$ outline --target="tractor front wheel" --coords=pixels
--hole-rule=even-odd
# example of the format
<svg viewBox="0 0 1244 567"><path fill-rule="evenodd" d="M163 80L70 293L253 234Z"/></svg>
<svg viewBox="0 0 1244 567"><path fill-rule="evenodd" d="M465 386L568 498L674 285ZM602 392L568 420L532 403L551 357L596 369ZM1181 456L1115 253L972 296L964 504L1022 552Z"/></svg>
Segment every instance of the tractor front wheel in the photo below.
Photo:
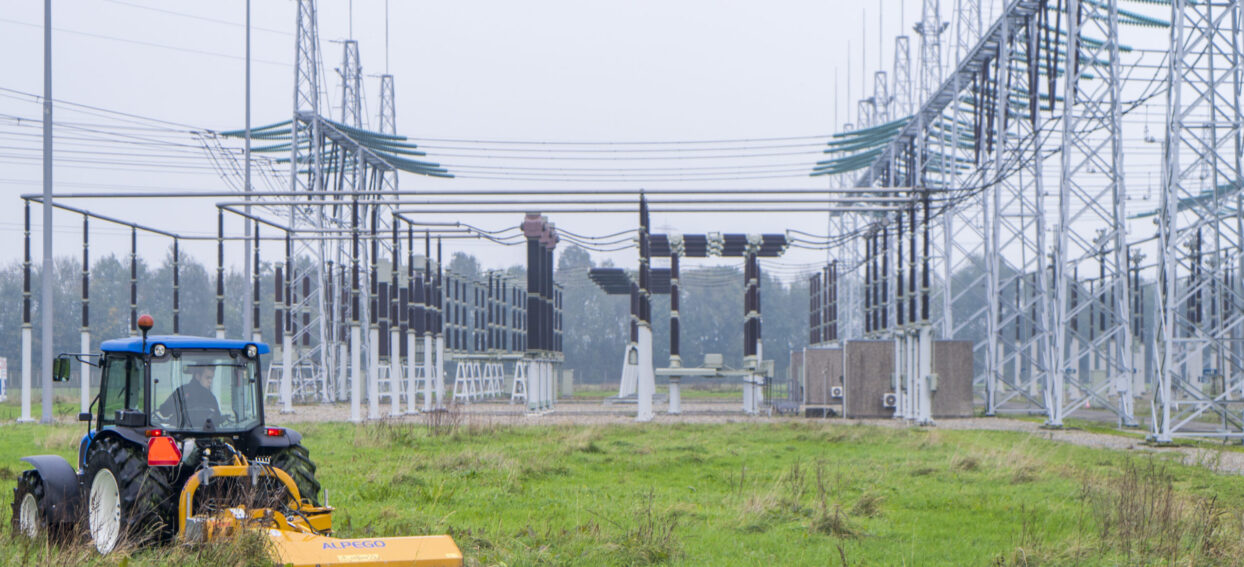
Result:
<svg viewBox="0 0 1244 567"><path fill-rule="evenodd" d="M124 539L140 545L150 540L168 539L175 533L176 525L173 510L177 496L169 480L169 471L147 466L144 452L138 446L110 437L94 441L87 459L86 476L88 490L86 503L89 532L100 554L109 554Z"/></svg>
<svg viewBox="0 0 1244 567"><path fill-rule="evenodd" d="M299 444L297 444L280 450L272 455L269 462L273 466L284 471L292 477L302 497L314 505L318 505L318 497L321 487L315 475L316 467L310 458L308 450Z"/></svg>

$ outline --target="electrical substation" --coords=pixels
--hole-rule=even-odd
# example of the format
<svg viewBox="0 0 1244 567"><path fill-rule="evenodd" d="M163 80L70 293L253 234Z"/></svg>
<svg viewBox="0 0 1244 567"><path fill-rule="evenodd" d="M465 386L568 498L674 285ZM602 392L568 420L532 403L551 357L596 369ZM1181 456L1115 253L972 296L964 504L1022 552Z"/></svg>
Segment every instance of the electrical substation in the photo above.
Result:
<svg viewBox="0 0 1244 567"><path fill-rule="evenodd" d="M638 268L594 267L588 276L604 293L629 298L629 340L616 346L622 364L603 360L620 385L607 402L645 422L662 413L688 413L680 386L689 377L735 385L743 415L794 413L805 417L898 418L922 425L979 413L1039 415L1054 429L1074 415L1141 429L1162 444L1184 435L1244 439L1244 264L1242 260L1239 5L1171 2L1165 19L1124 0L1013 0L983 12L980 0L925 1L913 35L893 37L893 65L875 72L849 123L816 143L825 158L803 168L822 187L785 189L637 188L428 190L399 187L399 174L454 179L455 169L398 131L392 74L379 76L379 127L365 125L362 65L356 40L341 41L338 102L329 104L315 0L298 0L295 25L294 105L287 121L199 135L201 149L229 186L217 192L59 192L23 195L25 242L21 370L22 420L32 420L33 333L43 333L43 367L51 351L90 350L92 230L103 225L131 232L130 333L138 334L138 234L166 239L172 250L172 334L180 333L179 251L186 242L215 242L215 334L224 338L226 303L241 304L250 340L261 340L261 262L272 262L273 358L265 370L265 395L285 413L310 404L348 404L351 422L440 411L451 405L504 404L536 417L554 411L569 378L563 370L566 320L579 316L554 275L558 242L619 244L635 251ZM743 366L730 369L715 352L693 361L680 355L680 265L693 258L727 259L743 268L738 322L743 331ZM81 345L51 345L48 323L32 319L31 241L40 207L46 231L51 212L81 219ZM824 251L824 263L797 278L809 291L805 346L765 352L762 339L761 270L791 247ZM99 200L152 202L212 199L217 235L183 234L170 219L123 218L92 209ZM448 268L444 249L465 238L524 248L525 277L499 270L459 275ZM1161 154L1133 156L1136 109L1166 99ZM791 227L784 233L747 233L748 216L812 211L825 215L824 235ZM621 214L636 220L621 237L569 233L557 227L558 218ZM1154 207L1129 205L1130 166L1139 159L1161 169ZM720 232L683 233L675 227L653 229L651 213L673 215L713 214L724 220ZM226 245L246 247L247 298L225 295ZM652 299L669 296L668 360L654 360ZM463 220L480 207L512 220L497 229ZM82 380L82 411L90 404L89 380ZM68 252L71 239L59 236L54 251Z"/></svg>
<svg viewBox="0 0 1244 567"><path fill-rule="evenodd" d="M246 3L244 25L227 8L113 0L80 11L101 21L52 25L52 1L45 0L42 25L0 16L0 29L39 30L43 39L43 92L0 78L0 184L44 189L12 193L0 211L0 231L9 230L10 265L0 265L0 449L20 470L0 467L12 492L12 539L3 544L28 563L418 565L1236 564L1244 555L1244 0L886 0L879 3Z"/></svg>

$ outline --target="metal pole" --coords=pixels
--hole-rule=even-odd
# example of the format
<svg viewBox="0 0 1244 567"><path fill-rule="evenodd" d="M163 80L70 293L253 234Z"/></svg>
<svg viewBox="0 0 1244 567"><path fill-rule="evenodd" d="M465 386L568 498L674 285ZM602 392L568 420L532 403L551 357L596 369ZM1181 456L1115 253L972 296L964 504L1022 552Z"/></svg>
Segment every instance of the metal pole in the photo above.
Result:
<svg viewBox="0 0 1244 567"><path fill-rule="evenodd" d="M53 361L53 326L54 318L52 276L53 267L52 252L53 241L52 232L53 157L52 150L52 132L53 116L51 60L51 33L52 27L51 0L44 0L44 45L43 154L43 263L41 278L41 295L40 308L42 316L41 342L42 410L41 423L49 424L53 422L53 386L51 369Z"/></svg>
<svg viewBox="0 0 1244 567"><path fill-rule="evenodd" d="M252 190L251 181L251 0L246 0L245 61L245 128L244 153L244 186L245 200L249 201ZM247 304L254 304L257 312L259 298L257 273L259 269L258 262L258 237L255 241L255 262L253 266L250 256L244 254L244 275L248 280L253 279L256 283L256 289L248 291ZM257 335L258 314L243 308L243 337L249 337ZM252 222L248 217L244 222L244 236L249 239L252 229ZM250 205L246 205L245 210L248 216L252 213Z"/></svg>

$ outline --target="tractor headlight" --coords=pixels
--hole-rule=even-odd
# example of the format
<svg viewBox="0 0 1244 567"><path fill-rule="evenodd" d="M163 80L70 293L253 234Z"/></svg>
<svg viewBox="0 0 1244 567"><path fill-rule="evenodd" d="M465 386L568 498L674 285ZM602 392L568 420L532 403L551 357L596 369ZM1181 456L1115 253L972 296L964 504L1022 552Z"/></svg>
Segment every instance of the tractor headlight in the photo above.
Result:
<svg viewBox="0 0 1244 567"><path fill-rule="evenodd" d="M256 345L247 345L244 350L244 354L248 359L252 359L256 358L257 354L257 349Z"/></svg>
<svg viewBox="0 0 1244 567"><path fill-rule="evenodd" d="M161 358L165 356L166 352L166 347L162 344L157 344L152 347L151 351L153 356L157 358Z"/></svg>

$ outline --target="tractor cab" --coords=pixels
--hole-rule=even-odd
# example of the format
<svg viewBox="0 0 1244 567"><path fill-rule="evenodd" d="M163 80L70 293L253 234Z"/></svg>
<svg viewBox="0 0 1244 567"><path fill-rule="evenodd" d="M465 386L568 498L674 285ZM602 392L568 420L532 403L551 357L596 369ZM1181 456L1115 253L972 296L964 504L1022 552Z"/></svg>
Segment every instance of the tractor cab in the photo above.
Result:
<svg viewBox="0 0 1244 567"><path fill-rule="evenodd" d="M225 438L240 451L254 455L256 449L289 445L287 439L269 439L269 433L282 430L264 428L260 357L270 351L265 343L175 335L156 335L108 340L101 344L99 394L92 406L93 412L81 414L79 418L92 424L79 447L79 468L85 466L92 441L104 431L147 446L151 437L169 436L179 455L187 439L196 439L201 445L205 437Z"/></svg>
<svg viewBox="0 0 1244 567"><path fill-rule="evenodd" d="M223 435L247 432L263 424L264 417L261 401L260 356L269 352L267 344L232 340L179 336L149 336L144 340L137 337L105 341L101 346L101 387L97 410L91 417L98 430L108 426L127 427L155 427L174 434L199 435Z"/></svg>

